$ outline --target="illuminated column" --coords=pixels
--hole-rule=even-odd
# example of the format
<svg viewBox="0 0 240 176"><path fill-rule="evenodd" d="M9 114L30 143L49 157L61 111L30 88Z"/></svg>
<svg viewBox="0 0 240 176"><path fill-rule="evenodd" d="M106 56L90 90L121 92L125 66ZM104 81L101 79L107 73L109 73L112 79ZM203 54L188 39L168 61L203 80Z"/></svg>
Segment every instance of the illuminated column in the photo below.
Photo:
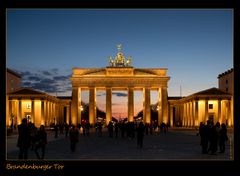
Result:
<svg viewBox="0 0 240 176"><path fill-rule="evenodd" d="M132 86L131 89L129 86L128 91L128 121L133 122L134 110L134 94Z"/></svg>
<svg viewBox="0 0 240 176"><path fill-rule="evenodd" d="M48 103L48 99L46 102L46 112L45 125L48 126L49 126L49 112Z"/></svg>
<svg viewBox="0 0 240 176"><path fill-rule="evenodd" d="M89 90L89 120L90 124L94 124L94 123L96 116L96 88L91 87Z"/></svg>
<svg viewBox="0 0 240 176"><path fill-rule="evenodd" d="M187 126L188 128L190 123L189 120L190 122L189 117L189 102L187 102L186 105L186 116Z"/></svg>
<svg viewBox="0 0 240 176"><path fill-rule="evenodd" d="M167 89L168 88L164 87L162 89L162 102L163 108L162 106L163 115L163 119L164 123L168 123L168 98Z"/></svg>
<svg viewBox="0 0 240 176"><path fill-rule="evenodd" d="M49 100L48 105L48 119L49 125L52 123L51 116L50 101Z"/></svg>
<svg viewBox="0 0 240 176"><path fill-rule="evenodd" d="M183 121L183 125L186 126L187 126L186 119L186 103L184 103L184 108L183 113L184 111Z"/></svg>
<svg viewBox="0 0 240 176"><path fill-rule="evenodd" d="M76 87L73 87L72 90L72 98L71 113L72 117L71 115L71 120L72 124L77 125L79 123L81 123L81 113L78 112L81 111L79 107L79 102L81 102L80 91L81 91L80 88Z"/></svg>
<svg viewBox="0 0 240 176"><path fill-rule="evenodd" d="M56 106L54 102L52 102L52 107L53 117L55 120L53 121L57 124L58 123L57 119L58 117L56 115Z"/></svg>
<svg viewBox="0 0 240 176"><path fill-rule="evenodd" d="M144 88L144 93L143 91L144 95L144 105L143 118L143 122L146 123L150 123L151 116L150 107L150 89L148 88Z"/></svg>
<svg viewBox="0 0 240 176"><path fill-rule="evenodd" d="M205 103L205 123L208 119L208 100L206 98Z"/></svg>
<svg viewBox="0 0 240 176"><path fill-rule="evenodd" d="M8 96L6 96L6 125L9 126L11 125L11 112L10 108L11 100L8 100Z"/></svg>
<svg viewBox="0 0 240 176"><path fill-rule="evenodd" d="M31 99L31 118L33 121L34 124L35 122L35 112L34 103L34 99Z"/></svg>
<svg viewBox="0 0 240 176"><path fill-rule="evenodd" d="M43 125L45 125L46 127L47 123L47 100L45 100L44 103L44 121Z"/></svg>
<svg viewBox="0 0 240 176"><path fill-rule="evenodd" d="M106 90L106 124L107 126L108 122L112 120L112 92L111 88L107 87Z"/></svg>
<svg viewBox="0 0 240 176"><path fill-rule="evenodd" d="M41 100L41 125L44 125L44 120L45 122L44 117L45 119L44 112L45 111L44 104L44 100Z"/></svg>
<svg viewBox="0 0 240 176"><path fill-rule="evenodd" d="M228 124L226 125L231 126L231 102L229 99L227 102L227 114L226 119L228 123Z"/></svg>
<svg viewBox="0 0 240 176"><path fill-rule="evenodd" d="M194 127L195 126L194 115L194 101L192 101L191 104L191 126Z"/></svg>
<svg viewBox="0 0 240 176"><path fill-rule="evenodd" d="M170 105L170 126L173 126L173 107L174 106Z"/></svg>
<svg viewBox="0 0 240 176"><path fill-rule="evenodd" d="M218 120L217 121L221 123L222 123L222 113L221 110L222 112L221 103L221 99L218 99Z"/></svg>
<svg viewBox="0 0 240 176"><path fill-rule="evenodd" d="M20 98L18 101L18 124L21 124L22 118L22 103Z"/></svg>
<svg viewBox="0 0 240 176"><path fill-rule="evenodd" d="M66 122L68 125L70 121L69 114L69 106L67 106L66 111Z"/></svg>
<svg viewBox="0 0 240 176"><path fill-rule="evenodd" d="M199 124L200 119L199 118L199 111L198 102L196 99L195 104L195 115L194 120L195 122L195 126L198 126Z"/></svg>
<svg viewBox="0 0 240 176"><path fill-rule="evenodd" d="M159 127L160 125L163 121L162 110L162 90L160 87L158 90L158 123Z"/></svg>
<svg viewBox="0 0 240 176"><path fill-rule="evenodd" d="M231 120L231 123L230 121L231 124L228 124L232 126L234 125L234 119L233 121L234 114L233 110L234 106L233 107L234 103L234 98L232 95L231 100L231 106L230 104L231 108L230 110L231 112L231 118L230 116Z"/></svg>
<svg viewBox="0 0 240 176"><path fill-rule="evenodd" d="M190 108L190 102L188 102L188 127L192 126L191 125L191 115L190 110L191 106Z"/></svg>

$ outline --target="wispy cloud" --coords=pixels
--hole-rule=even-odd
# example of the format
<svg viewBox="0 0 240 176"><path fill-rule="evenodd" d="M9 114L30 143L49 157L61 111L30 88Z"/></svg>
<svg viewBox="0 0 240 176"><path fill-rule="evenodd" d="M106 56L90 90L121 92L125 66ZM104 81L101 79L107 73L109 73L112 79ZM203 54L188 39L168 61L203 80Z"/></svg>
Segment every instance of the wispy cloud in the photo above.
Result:
<svg viewBox="0 0 240 176"><path fill-rule="evenodd" d="M60 74L58 69L56 68L52 68L54 69L47 70L27 71L17 71L22 77L22 86L25 87L29 87L48 93L63 93L65 92L69 94L70 91L72 90L71 85L69 78L71 76L70 74L64 75Z"/></svg>

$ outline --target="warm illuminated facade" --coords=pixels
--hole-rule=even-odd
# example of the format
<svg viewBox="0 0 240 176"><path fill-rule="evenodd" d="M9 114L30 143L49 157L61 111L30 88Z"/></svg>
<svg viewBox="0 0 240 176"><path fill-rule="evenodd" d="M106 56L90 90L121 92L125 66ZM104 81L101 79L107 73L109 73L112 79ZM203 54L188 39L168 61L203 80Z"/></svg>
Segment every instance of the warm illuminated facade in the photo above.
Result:
<svg viewBox="0 0 240 176"><path fill-rule="evenodd" d="M7 107L8 114L6 118L6 125L9 126L13 123L13 125L20 125L22 118L26 118L33 123L38 127L43 124L43 125L48 126L52 123L57 124L66 122L69 123L70 121L70 110L71 100L63 100L39 91L34 90L30 88L20 88L8 94L8 101L6 105Z"/></svg>
<svg viewBox="0 0 240 176"><path fill-rule="evenodd" d="M189 127L194 127L199 126L200 122L202 122L206 123L207 120L211 120L215 123L218 122L227 124L229 126L233 126L233 117L231 103L232 102L231 98L232 98L231 94L225 92L219 89L215 88L210 88L212 89L205 90L191 95L183 98L179 100L171 100L169 101L170 111L170 121L174 121L172 120L175 119L175 123L180 122L182 126Z"/></svg>
<svg viewBox="0 0 240 176"><path fill-rule="evenodd" d="M164 122L168 123L168 102L167 98L168 96L167 92L168 84L170 77L167 76L167 68L135 68L130 66L131 62L131 56L126 61L121 51L121 45L118 45L118 51L117 55L114 61L110 56L109 61L110 66L105 68L74 68L73 71L72 77L70 78L72 82L72 93L71 120L73 124L81 123L81 90L89 90L89 121L92 125L96 120L96 90L106 90L106 124L112 119L112 90L128 90L128 121L133 121L134 113L134 90L143 90L143 123L151 123L150 100L150 90L158 90L158 104L159 108L158 115L158 123Z"/></svg>

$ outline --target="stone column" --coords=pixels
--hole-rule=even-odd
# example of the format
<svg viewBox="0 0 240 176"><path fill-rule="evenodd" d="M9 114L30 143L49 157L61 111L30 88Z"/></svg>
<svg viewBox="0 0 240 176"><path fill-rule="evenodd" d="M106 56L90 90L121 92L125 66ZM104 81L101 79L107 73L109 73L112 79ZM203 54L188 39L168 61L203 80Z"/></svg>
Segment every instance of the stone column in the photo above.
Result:
<svg viewBox="0 0 240 176"><path fill-rule="evenodd" d="M225 124L228 125L228 126L231 125L231 101L229 100L227 101L227 116L226 116L226 120L227 120L228 124ZM230 124L229 124L230 123Z"/></svg>
<svg viewBox="0 0 240 176"><path fill-rule="evenodd" d="M217 121L221 123L222 123L222 112L221 103L221 99L218 99L218 120Z"/></svg>
<svg viewBox="0 0 240 176"><path fill-rule="evenodd" d="M81 123L81 113L79 113L80 108L79 107L79 102L81 103L80 90L78 89L81 89L77 87L73 87L72 90L72 99L71 114L71 120L72 124L77 125L79 124L77 123Z"/></svg>
<svg viewBox="0 0 240 176"><path fill-rule="evenodd" d="M46 104L46 121L45 122L46 126L47 126L51 125L49 123L49 101L47 99Z"/></svg>
<svg viewBox="0 0 240 176"><path fill-rule="evenodd" d="M6 119L6 124L10 126L12 124L13 120L10 118L12 118L11 115L13 113L12 110L12 100L7 100L6 103L8 103L8 106L6 106L10 108L6 111L7 121ZM7 95L6 97L8 97Z"/></svg>
<svg viewBox="0 0 240 176"><path fill-rule="evenodd" d="M197 119L198 124L195 123L195 126L198 126L200 124L199 120L200 122L199 115L199 111L198 102L196 99L195 104L195 114L194 121L196 121Z"/></svg>
<svg viewBox="0 0 240 176"><path fill-rule="evenodd" d="M168 88L164 87L162 89L162 102L163 108L162 106L163 114L163 121L164 123L168 123L168 98L167 89Z"/></svg>
<svg viewBox="0 0 240 176"><path fill-rule="evenodd" d="M186 101L184 104L184 114L183 119L184 119L183 123L186 128L187 124L187 120L186 107Z"/></svg>
<svg viewBox="0 0 240 176"><path fill-rule="evenodd" d="M158 91L158 123L159 127L160 125L163 121L162 110L162 88L159 88Z"/></svg>
<svg viewBox="0 0 240 176"><path fill-rule="evenodd" d="M134 112L134 94L133 89L134 88L130 87L128 89L128 121L133 122Z"/></svg>
<svg viewBox="0 0 240 176"><path fill-rule="evenodd" d="M44 115L45 110L44 105L44 100L41 100L41 125L44 125L45 121L45 118L44 120L45 117L45 113Z"/></svg>
<svg viewBox="0 0 240 176"><path fill-rule="evenodd" d="M106 90L106 124L107 126L108 122L112 120L112 89L109 87L107 87Z"/></svg>
<svg viewBox="0 0 240 176"><path fill-rule="evenodd" d="M146 123L150 123L151 118L150 103L150 89L148 88L144 88L144 106L143 110L144 108L143 115L143 122Z"/></svg>
<svg viewBox="0 0 240 176"><path fill-rule="evenodd" d="M69 124L70 123L69 112L69 106L67 106L66 109L66 123Z"/></svg>
<svg viewBox="0 0 240 176"><path fill-rule="evenodd" d="M89 89L89 120L90 124L94 124L96 116L96 88L92 87Z"/></svg>
<svg viewBox="0 0 240 176"><path fill-rule="evenodd" d="M35 110L34 103L34 99L31 99L31 118L33 121L34 124L35 122Z"/></svg>
<svg viewBox="0 0 240 176"><path fill-rule="evenodd" d="M187 126L188 128L190 123L189 112L189 102L187 102L186 105L186 116Z"/></svg>
<svg viewBox="0 0 240 176"><path fill-rule="evenodd" d="M21 124L23 116L22 118L22 103L20 98L18 101L18 118L17 116L18 120L19 118L18 123Z"/></svg>
<svg viewBox="0 0 240 176"><path fill-rule="evenodd" d="M205 103L205 123L208 119L208 100L206 98Z"/></svg>
<svg viewBox="0 0 240 176"><path fill-rule="evenodd" d="M170 105L170 126L173 126L173 107L174 106Z"/></svg>
<svg viewBox="0 0 240 176"><path fill-rule="evenodd" d="M195 124L194 113L194 101L192 101L191 104L191 126L193 126L194 128Z"/></svg>

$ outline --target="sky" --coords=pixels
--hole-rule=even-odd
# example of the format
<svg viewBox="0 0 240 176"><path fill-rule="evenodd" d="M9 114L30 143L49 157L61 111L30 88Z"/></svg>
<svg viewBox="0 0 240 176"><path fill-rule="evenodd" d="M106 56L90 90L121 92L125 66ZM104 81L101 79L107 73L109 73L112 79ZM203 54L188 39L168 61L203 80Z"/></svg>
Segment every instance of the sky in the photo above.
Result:
<svg viewBox="0 0 240 176"><path fill-rule="evenodd" d="M22 75L22 87L30 87L53 95L62 96L71 96L71 83L69 79L72 73L72 68L78 67L83 68L102 68L108 66L108 56L115 57L118 51L116 45L122 43L122 51L125 57L132 56L132 66L136 68L168 68L167 75L171 77L168 86L168 96L187 96L200 91L214 87L218 87L218 75L228 70L233 67L233 11L229 9L131 9L76 9L72 10L60 9L35 9L31 10L27 9L7 9L7 36L6 40L7 44L7 51L6 66ZM124 116L127 111L127 92L117 91L113 96L113 113L117 116ZM104 94L101 92L97 92L97 105L104 110ZM136 97L142 97L142 92L136 92L134 96L136 105L140 108L134 111L135 113L141 108L142 102ZM151 103L154 103L156 92L151 92ZM86 102L88 101L88 93L86 92L82 99Z"/></svg>

